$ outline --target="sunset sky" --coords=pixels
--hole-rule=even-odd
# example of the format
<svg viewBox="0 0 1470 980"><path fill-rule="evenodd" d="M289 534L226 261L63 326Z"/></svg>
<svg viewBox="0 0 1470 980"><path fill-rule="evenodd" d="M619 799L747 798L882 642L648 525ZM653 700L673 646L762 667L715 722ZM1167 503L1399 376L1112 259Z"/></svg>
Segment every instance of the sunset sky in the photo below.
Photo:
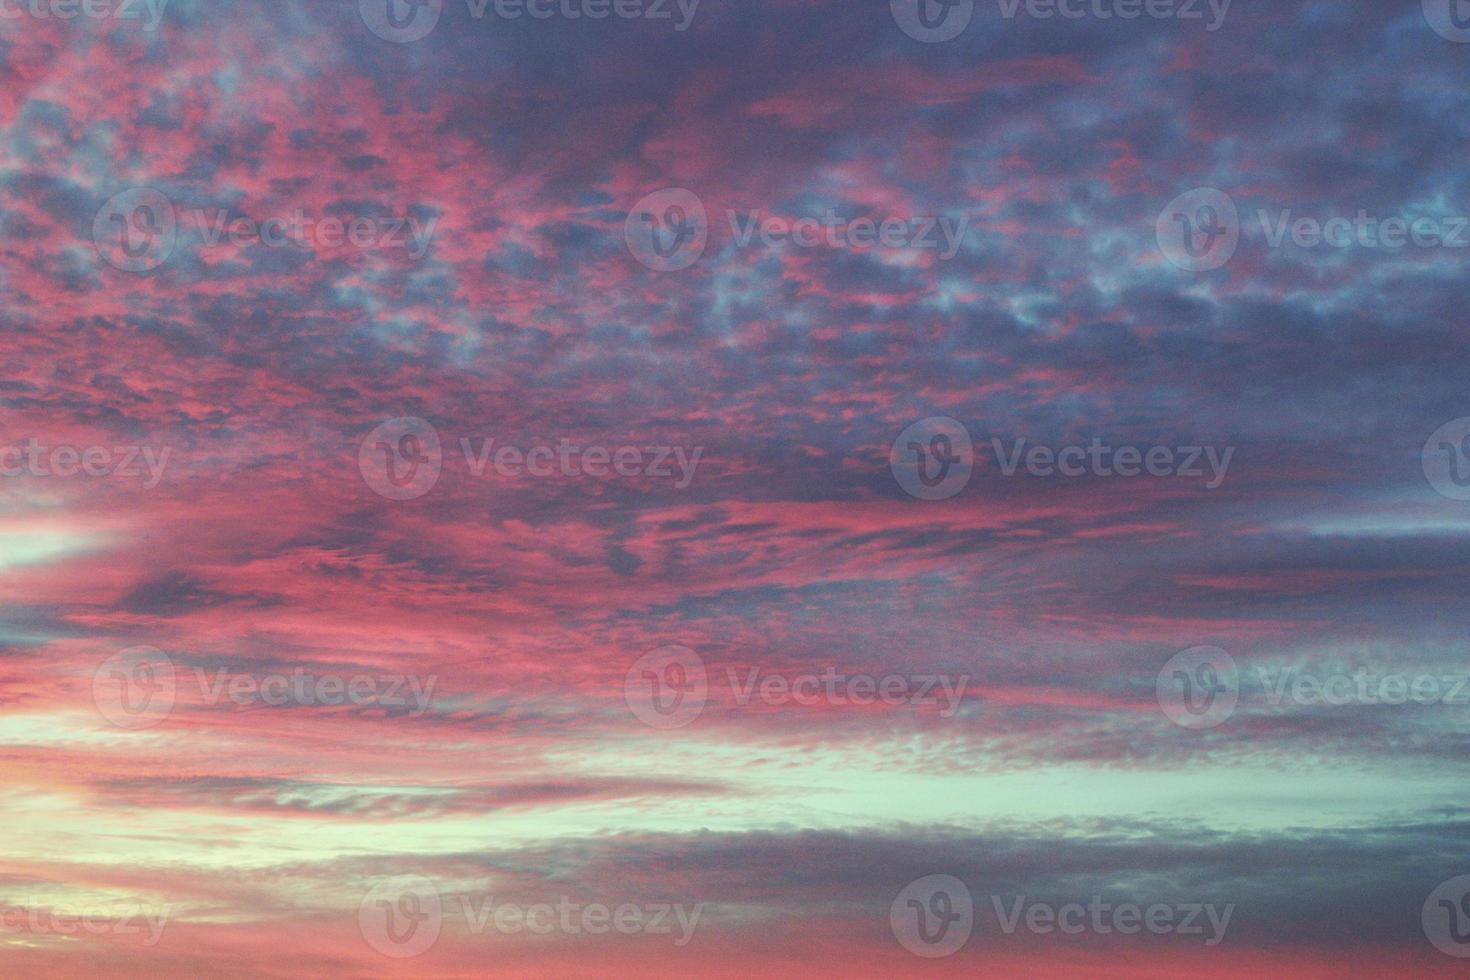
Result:
<svg viewBox="0 0 1470 980"><path fill-rule="evenodd" d="M1470 1L1437 0L655 0L0 0L0 977L307 978L1463 977L1470 968L1470 588ZM1176 928L1118 929L1117 907L1162 908ZM1109 907L1070 932L1044 923L1088 904Z"/></svg>

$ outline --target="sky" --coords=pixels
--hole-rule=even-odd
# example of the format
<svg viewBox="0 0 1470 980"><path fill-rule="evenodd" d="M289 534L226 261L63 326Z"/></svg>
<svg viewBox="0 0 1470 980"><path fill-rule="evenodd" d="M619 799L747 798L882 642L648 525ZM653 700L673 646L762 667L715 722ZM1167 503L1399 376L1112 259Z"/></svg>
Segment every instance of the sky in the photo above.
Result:
<svg viewBox="0 0 1470 980"><path fill-rule="evenodd" d="M1470 951L1470 612L1470 415L1466 259L1470 254L1470 2L1440 0L0 0L0 975L39 978L762 977L1463 977Z"/></svg>

